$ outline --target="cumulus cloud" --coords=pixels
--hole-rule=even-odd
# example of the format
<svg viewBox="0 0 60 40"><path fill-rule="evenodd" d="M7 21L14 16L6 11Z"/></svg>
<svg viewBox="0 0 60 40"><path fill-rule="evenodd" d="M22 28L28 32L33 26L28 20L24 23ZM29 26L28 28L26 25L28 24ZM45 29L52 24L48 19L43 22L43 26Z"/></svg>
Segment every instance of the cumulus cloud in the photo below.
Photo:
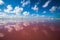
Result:
<svg viewBox="0 0 60 40"><path fill-rule="evenodd" d="M10 13L13 9L11 5L7 5L7 9L4 9L4 12Z"/></svg>
<svg viewBox="0 0 60 40"><path fill-rule="evenodd" d="M52 20L54 20L54 18L49 18Z"/></svg>
<svg viewBox="0 0 60 40"><path fill-rule="evenodd" d="M4 37L4 34L2 33L0 33L0 37Z"/></svg>
<svg viewBox="0 0 60 40"><path fill-rule="evenodd" d="M20 30L20 26L16 23L14 27L15 30L18 31Z"/></svg>
<svg viewBox="0 0 60 40"><path fill-rule="evenodd" d="M28 16L30 13L26 11L24 12L23 13L24 16Z"/></svg>
<svg viewBox="0 0 60 40"><path fill-rule="evenodd" d="M13 13L17 14L23 11L23 8L18 6L17 6L13 9L12 5L8 5L6 10L5 8L4 11L4 12L9 13Z"/></svg>
<svg viewBox="0 0 60 40"><path fill-rule="evenodd" d="M20 26L17 22L14 27L15 31L19 31L24 29L22 28L24 27Z"/></svg>
<svg viewBox="0 0 60 40"><path fill-rule="evenodd" d="M22 1L21 2L22 6L24 7L29 4L30 4L30 0L29 0L25 2L24 0Z"/></svg>
<svg viewBox="0 0 60 40"><path fill-rule="evenodd" d="M45 12L47 11L43 11L43 14L47 13Z"/></svg>
<svg viewBox="0 0 60 40"><path fill-rule="evenodd" d="M56 6L52 6L50 10L49 8L49 11L54 12L55 11L57 7Z"/></svg>
<svg viewBox="0 0 60 40"><path fill-rule="evenodd" d="M0 5L4 4L3 0L0 0Z"/></svg>
<svg viewBox="0 0 60 40"><path fill-rule="evenodd" d="M49 0L42 6L44 8L48 6L51 1Z"/></svg>
<svg viewBox="0 0 60 40"><path fill-rule="evenodd" d="M9 31L7 32L12 32L13 28L9 25L5 26L5 28Z"/></svg>
<svg viewBox="0 0 60 40"><path fill-rule="evenodd" d="M6 16L6 13L2 12L0 12L0 17L3 16L3 17Z"/></svg>
<svg viewBox="0 0 60 40"><path fill-rule="evenodd" d="M23 11L23 8L22 7L16 6L14 10L12 11L17 14Z"/></svg>
<svg viewBox="0 0 60 40"><path fill-rule="evenodd" d="M25 22L22 24L26 27L30 25L29 22Z"/></svg>
<svg viewBox="0 0 60 40"><path fill-rule="evenodd" d="M38 8L36 4L34 7L31 8L35 11L38 11Z"/></svg>
<svg viewBox="0 0 60 40"><path fill-rule="evenodd" d="M42 17L45 17L45 15L42 15Z"/></svg>
<svg viewBox="0 0 60 40"><path fill-rule="evenodd" d="M32 14L33 17L39 17L39 14Z"/></svg>

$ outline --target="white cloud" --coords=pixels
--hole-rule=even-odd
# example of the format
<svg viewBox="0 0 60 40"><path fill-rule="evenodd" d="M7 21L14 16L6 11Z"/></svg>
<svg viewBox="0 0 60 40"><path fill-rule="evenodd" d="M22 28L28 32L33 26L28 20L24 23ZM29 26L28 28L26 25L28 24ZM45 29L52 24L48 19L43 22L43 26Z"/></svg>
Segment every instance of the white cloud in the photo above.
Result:
<svg viewBox="0 0 60 40"><path fill-rule="evenodd" d="M5 28L6 28L8 32L12 32L13 28L9 25L5 26Z"/></svg>
<svg viewBox="0 0 60 40"><path fill-rule="evenodd" d="M43 14L47 13L45 12L47 11L43 11Z"/></svg>
<svg viewBox="0 0 60 40"><path fill-rule="evenodd" d="M14 27L15 31L18 31L23 30L23 26L20 26L17 22Z"/></svg>
<svg viewBox="0 0 60 40"><path fill-rule="evenodd" d="M5 8L4 11L4 12L9 13L16 13L17 14L23 11L23 8L18 6L15 7L13 11L13 7L10 5L8 5L6 10Z"/></svg>
<svg viewBox="0 0 60 40"><path fill-rule="evenodd" d="M54 20L54 18L49 18L52 20Z"/></svg>
<svg viewBox="0 0 60 40"><path fill-rule="evenodd" d="M29 24L30 26L29 22L25 22L23 24L26 28Z"/></svg>
<svg viewBox="0 0 60 40"><path fill-rule="evenodd" d="M39 17L39 14L32 14L33 17Z"/></svg>
<svg viewBox="0 0 60 40"><path fill-rule="evenodd" d="M14 10L12 11L17 14L18 14L18 13L23 11L23 8L21 7L16 6Z"/></svg>
<svg viewBox="0 0 60 40"><path fill-rule="evenodd" d="M51 1L48 0L42 7L44 8L48 6Z"/></svg>
<svg viewBox="0 0 60 40"><path fill-rule="evenodd" d="M24 16L28 16L30 13L26 11L24 12L23 13Z"/></svg>
<svg viewBox="0 0 60 40"><path fill-rule="evenodd" d="M30 0L29 0L25 2L23 1L25 0L21 1L22 6L24 7L29 4L30 4Z"/></svg>
<svg viewBox="0 0 60 40"><path fill-rule="evenodd" d="M6 16L6 13L2 12L0 12L0 17L2 17Z"/></svg>
<svg viewBox="0 0 60 40"><path fill-rule="evenodd" d="M31 8L35 11L38 11L38 8L36 4L34 7Z"/></svg>
<svg viewBox="0 0 60 40"><path fill-rule="evenodd" d="M1 0L0 1L0 5L4 4L5 3Z"/></svg>
<svg viewBox="0 0 60 40"><path fill-rule="evenodd" d="M2 33L0 33L0 37L4 37L4 34Z"/></svg>
<svg viewBox="0 0 60 40"><path fill-rule="evenodd" d="M56 6L52 6L51 10L50 8L49 11L54 12L55 11L57 7Z"/></svg>
<svg viewBox="0 0 60 40"><path fill-rule="evenodd" d="M45 15L42 15L42 17L45 17Z"/></svg>
<svg viewBox="0 0 60 40"><path fill-rule="evenodd" d="M6 10L5 8L4 11L5 12L10 13L13 9L11 5L8 5Z"/></svg>

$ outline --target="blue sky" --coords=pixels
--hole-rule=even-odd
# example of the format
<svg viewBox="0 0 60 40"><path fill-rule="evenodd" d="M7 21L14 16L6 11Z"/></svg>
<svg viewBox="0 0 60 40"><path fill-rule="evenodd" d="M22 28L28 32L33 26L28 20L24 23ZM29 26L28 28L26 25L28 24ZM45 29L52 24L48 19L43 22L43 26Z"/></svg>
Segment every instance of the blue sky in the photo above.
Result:
<svg viewBox="0 0 60 40"><path fill-rule="evenodd" d="M22 16L20 15L26 16L33 15L37 15L37 14L41 16L43 15L49 17L49 16L54 17L60 17L60 0L0 0L0 15L3 15L1 14L6 15L4 14L12 16L10 15L19 15Z"/></svg>

